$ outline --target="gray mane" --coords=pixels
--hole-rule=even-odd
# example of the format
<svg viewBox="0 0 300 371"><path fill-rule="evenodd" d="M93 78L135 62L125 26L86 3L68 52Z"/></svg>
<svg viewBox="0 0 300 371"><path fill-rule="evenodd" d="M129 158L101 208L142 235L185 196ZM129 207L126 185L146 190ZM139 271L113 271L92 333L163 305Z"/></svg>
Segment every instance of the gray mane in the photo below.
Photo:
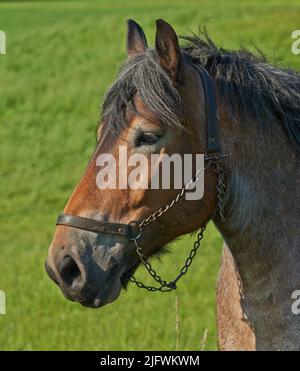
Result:
<svg viewBox="0 0 300 371"><path fill-rule="evenodd" d="M106 128L117 133L126 125L125 112L125 107L128 105L136 112L133 102L133 98L136 92L148 109L156 115L163 125L174 125L180 127L180 123L182 116L180 97L170 78L157 61L154 50L148 49L145 54L134 58L127 59L121 69L117 78L108 91L104 101L102 113L102 120Z"/></svg>
<svg viewBox="0 0 300 371"><path fill-rule="evenodd" d="M216 82L219 97L223 100L235 121L256 120L264 129L275 123L282 125L285 132L300 149L300 75L291 69L281 68L270 65L261 53L254 54L247 50L230 51L218 48L205 32L200 36L189 36L180 38L189 43L181 49L187 63L200 64L206 68ZM149 49L144 55L131 59L127 59L120 72L118 77L109 90L104 101L102 117L105 126L117 132L127 123L124 116L125 107L132 104L132 98L136 92L148 108L157 115L162 124L179 126L183 116L183 112L180 102L180 97L173 83L157 61L154 50Z"/></svg>

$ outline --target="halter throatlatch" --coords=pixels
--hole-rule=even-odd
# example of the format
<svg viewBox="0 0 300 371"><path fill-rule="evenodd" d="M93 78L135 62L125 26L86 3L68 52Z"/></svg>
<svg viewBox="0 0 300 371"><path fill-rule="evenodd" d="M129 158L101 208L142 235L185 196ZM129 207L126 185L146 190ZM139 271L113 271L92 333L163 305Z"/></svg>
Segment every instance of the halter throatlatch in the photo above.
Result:
<svg viewBox="0 0 300 371"><path fill-rule="evenodd" d="M152 286L148 286L139 281L132 275L129 280L134 283L140 288L146 289L151 292L158 291L163 292L167 292L177 289L176 283L182 276L186 274L201 244L206 226L206 224L202 225L188 257L176 278L170 282L163 280L156 272L143 254L142 248L139 246L138 241L142 233L142 229L149 224L155 221L177 203L189 189L191 185L199 180L198 175L200 171L199 169L188 184L184 186L174 199L168 204L156 211L140 222L133 221L127 224L104 222L88 218L66 214L60 214L57 220L57 225L63 225L95 233L103 233L126 237L134 242L137 253L142 263L150 275L159 285L158 287ZM202 82L205 100L207 128L207 153L205 157L206 170L211 164L217 176L217 214L221 221L225 222L224 207L223 203L225 192L225 176L223 167L221 164L225 156L221 152L218 135L217 104L214 83L208 72L201 66L196 65L192 65L199 74Z"/></svg>

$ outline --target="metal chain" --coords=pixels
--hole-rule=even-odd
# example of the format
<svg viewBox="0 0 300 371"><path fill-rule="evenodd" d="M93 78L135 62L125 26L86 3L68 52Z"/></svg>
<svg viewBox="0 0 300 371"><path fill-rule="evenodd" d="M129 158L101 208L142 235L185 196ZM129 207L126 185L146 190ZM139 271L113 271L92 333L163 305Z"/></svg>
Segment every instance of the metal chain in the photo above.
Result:
<svg viewBox="0 0 300 371"><path fill-rule="evenodd" d="M218 176L218 181L216 190L218 194L218 206L219 212L221 212L223 216L222 220L225 220L224 215L223 199L225 192L225 178L223 169L219 162L225 158L225 154L221 154L221 155L209 157L206 157L205 160L208 164L204 167L204 171L212 164L214 164L214 170ZM193 183L199 182L199 174L201 171L201 169L198 169L194 176L180 191L177 195L171 202L170 204L166 204L166 206L160 208L146 218L142 220L139 224L140 228L141 228L153 222L160 217L176 204L185 194L189 190ZM222 210L219 209L220 205Z"/></svg>
<svg viewBox="0 0 300 371"><path fill-rule="evenodd" d="M225 174L223 166L221 164L221 160L223 159L215 159L213 160L212 161L214 166L214 170L217 175L217 187L216 185L217 195L218 215L222 223L224 223L226 218L225 219L224 203L225 193L226 191Z"/></svg>
<svg viewBox="0 0 300 371"><path fill-rule="evenodd" d="M176 283L182 276L186 274L201 244L206 226L205 224L201 226L200 230L197 234L197 238L193 245L189 255L179 273L175 279L169 283L161 278L156 272L143 254L142 249L137 242L137 237L134 241L136 247L136 251L140 258L145 268L153 279L161 285L158 287L152 286L148 286L138 280L133 276L130 277L130 281L138 286L151 292L159 291L162 292L169 292L177 288ZM205 171L212 163L214 166L214 170L218 177L216 189L217 191L217 211L222 222L225 222L224 207L223 203L225 192L225 175L220 162L225 156L221 155L222 156L206 157L205 161L208 163L204 168ZM192 184L199 180L199 174L201 170L199 169L191 180L181 190L173 200L163 208L159 209L143 220L139 223L140 231L141 233L143 227L156 220L168 210L175 205L184 194L188 191Z"/></svg>
<svg viewBox="0 0 300 371"><path fill-rule="evenodd" d="M236 277L237 278L237 282L240 299L242 302L245 298L244 293L243 286L239 271L238 270L236 264L236 262L234 261ZM242 316L242 321L246 323L249 327L253 333L255 333L255 329L253 324L251 323L243 309L242 304L241 302Z"/></svg>
<svg viewBox="0 0 300 371"><path fill-rule="evenodd" d="M130 281L136 284L140 288L146 289L151 292L157 291L164 292L169 292L177 288L176 283L182 276L186 274L198 250L201 245L201 241L203 237L206 227L205 223L197 234L197 238L193 245L193 247L189 255L176 278L168 283L160 277L152 267L145 257L141 254L141 250L136 241L137 251L143 264L148 272L156 282L157 282L161 285L158 287L152 286L148 286L143 283L139 281L133 276L130 277Z"/></svg>
<svg viewBox="0 0 300 371"><path fill-rule="evenodd" d="M130 281L135 284L140 288L144 289L150 292L168 292L176 290L178 280L186 274L194 259L201 244L206 228L206 223L200 229L189 255L176 278L168 283L160 277L143 254L142 249L138 244L136 238L134 241L136 248L136 250L144 266L152 278L159 283L159 287L145 285L143 282L139 281L133 276L130 277ZM225 154L220 156L212 157L206 157L207 164L204 168L205 171L212 163L214 171L217 175L217 183L216 187L217 195L217 213L222 223L225 222L224 200L226 189L225 174L223 166L221 165L221 161L225 158ZM191 186L195 182L199 180L199 174L200 170L198 170L195 175L185 187L183 187L172 202L164 207L156 211L146 218L139 224L141 231L143 227L156 220L168 210L175 205ZM235 267L240 298L242 301L244 298L242 282L236 266ZM255 334L255 329L253 325L249 320L243 309L242 310L243 320L249 327Z"/></svg>
<svg viewBox="0 0 300 371"><path fill-rule="evenodd" d="M177 195L171 202L172 203L168 204L164 207L162 207L157 210L146 218L141 221L139 225L141 227L145 226L153 222L160 217L176 204L181 198L186 193L193 183L198 181L199 179L198 174L199 176L200 170L198 170L195 175L195 177L190 180L180 191Z"/></svg>

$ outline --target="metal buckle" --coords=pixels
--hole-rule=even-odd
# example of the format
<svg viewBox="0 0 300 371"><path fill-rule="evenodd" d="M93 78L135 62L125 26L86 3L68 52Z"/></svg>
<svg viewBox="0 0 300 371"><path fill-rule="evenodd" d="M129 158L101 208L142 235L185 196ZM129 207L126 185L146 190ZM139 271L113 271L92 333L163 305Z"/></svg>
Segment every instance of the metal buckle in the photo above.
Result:
<svg viewBox="0 0 300 371"><path fill-rule="evenodd" d="M137 232L136 236L128 236L129 240L134 241L136 241L141 236L142 232L142 228L138 222L136 221L132 221L128 223L128 226L130 226L132 230L133 231L137 231Z"/></svg>

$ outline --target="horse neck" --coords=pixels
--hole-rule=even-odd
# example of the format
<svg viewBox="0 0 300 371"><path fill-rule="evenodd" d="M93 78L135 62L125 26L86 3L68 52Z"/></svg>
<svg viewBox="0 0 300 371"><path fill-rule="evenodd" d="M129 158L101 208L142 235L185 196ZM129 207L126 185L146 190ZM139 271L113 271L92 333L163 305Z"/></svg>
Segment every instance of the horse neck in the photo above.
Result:
<svg viewBox="0 0 300 371"><path fill-rule="evenodd" d="M226 242L234 255L241 278L244 294L241 304L246 315L255 328L257 349L295 349L300 348L300 322L297 316L293 314L291 308L294 300L291 296L293 292L300 289L300 214L299 210L300 194L300 160L299 156L292 147L279 125L270 123L270 129L264 130L256 123L235 124L221 125L221 131L222 147L227 156L225 167L228 176L227 181L226 219L225 223L215 221Z"/></svg>

